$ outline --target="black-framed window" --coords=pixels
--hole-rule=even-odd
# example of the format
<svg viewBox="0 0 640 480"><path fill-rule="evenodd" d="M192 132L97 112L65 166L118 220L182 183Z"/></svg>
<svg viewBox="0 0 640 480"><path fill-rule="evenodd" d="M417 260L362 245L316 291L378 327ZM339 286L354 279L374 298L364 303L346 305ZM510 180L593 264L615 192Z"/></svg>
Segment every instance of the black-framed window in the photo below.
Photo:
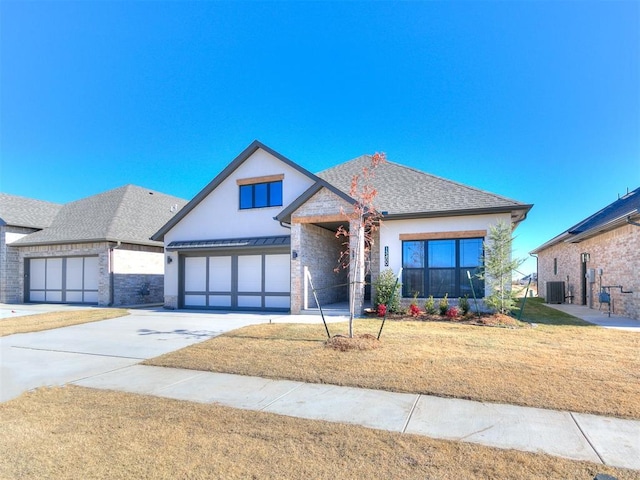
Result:
<svg viewBox="0 0 640 480"><path fill-rule="evenodd" d="M468 239L450 239L416 240L402 242L403 250L402 254L403 264L402 292L404 297L413 297L417 291L419 297L427 297L431 295L436 298L441 298L447 293L449 297L472 296L471 284L469 280L470 275L476 295L484 297L484 282L476 277L483 265L483 238L470 238Z"/></svg>
<svg viewBox="0 0 640 480"><path fill-rule="evenodd" d="M259 208L283 205L283 197L282 180L277 181L244 185L239 186L239 203L240 209L246 209Z"/></svg>

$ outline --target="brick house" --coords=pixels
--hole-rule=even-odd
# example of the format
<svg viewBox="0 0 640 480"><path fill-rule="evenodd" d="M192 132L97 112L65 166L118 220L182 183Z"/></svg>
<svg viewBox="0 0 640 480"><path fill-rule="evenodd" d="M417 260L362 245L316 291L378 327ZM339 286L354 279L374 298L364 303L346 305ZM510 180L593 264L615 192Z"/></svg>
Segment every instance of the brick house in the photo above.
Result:
<svg viewBox="0 0 640 480"><path fill-rule="evenodd" d="M4 194L0 196L0 211L2 239L0 260L2 303L19 303L26 302L95 304L103 306L163 302L163 290L164 258L162 242L150 240L150 236L186 204L185 200L132 185L128 185L63 205L51 204Z"/></svg>
<svg viewBox="0 0 640 480"><path fill-rule="evenodd" d="M151 238L165 243L165 307L170 308L195 308L237 310L278 310L298 313L316 306L311 292L310 279L318 293L320 303L324 305L348 300L348 271L335 271L344 239L337 239L335 234L340 224L356 232L344 214L355 202L349 195L351 179L370 163L370 156L363 156L316 174L312 173L258 141L254 141L163 227ZM489 227L501 220L515 226L524 219L532 206L435 176L391 162L381 164L376 174L377 208L383 215L383 225L376 235L369 263L372 283L383 269L402 270L403 296L410 298L417 292L420 297L449 295L454 298L472 292L466 272L474 273L481 267L483 246ZM368 292L364 286L357 291L355 302L360 309ZM474 279L476 292L485 293L484 283ZM362 241L361 236L353 235L350 241Z"/></svg>
<svg viewBox="0 0 640 480"><path fill-rule="evenodd" d="M545 297L546 301L553 303L571 302L599 309L610 308L617 314L640 320L640 212L640 187L615 201L532 251L538 258L538 278L540 295Z"/></svg>

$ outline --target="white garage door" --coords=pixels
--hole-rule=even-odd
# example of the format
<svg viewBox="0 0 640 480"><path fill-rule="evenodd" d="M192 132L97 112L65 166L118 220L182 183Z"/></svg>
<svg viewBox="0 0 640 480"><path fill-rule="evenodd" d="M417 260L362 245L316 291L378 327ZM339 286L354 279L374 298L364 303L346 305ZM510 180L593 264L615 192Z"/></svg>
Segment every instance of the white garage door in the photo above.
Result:
<svg viewBox="0 0 640 480"><path fill-rule="evenodd" d="M59 303L81 303L98 304L98 256L86 257L38 258L28 260L28 296L27 301L34 302Z"/></svg>
<svg viewBox="0 0 640 480"><path fill-rule="evenodd" d="M279 310L288 311L290 307L290 258L288 253L281 254L249 254L185 257L183 269L183 307L192 307L233 310Z"/></svg>

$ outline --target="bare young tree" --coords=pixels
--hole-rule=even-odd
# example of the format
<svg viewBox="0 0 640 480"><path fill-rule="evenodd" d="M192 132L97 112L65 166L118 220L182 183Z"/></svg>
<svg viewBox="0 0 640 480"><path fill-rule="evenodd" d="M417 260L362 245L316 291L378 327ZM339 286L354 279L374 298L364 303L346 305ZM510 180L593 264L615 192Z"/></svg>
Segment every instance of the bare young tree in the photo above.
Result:
<svg viewBox="0 0 640 480"><path fill-rule="evenodd" d="M375 153L371 158L371 165L363 167L362 172L352 177L349 195L355 200L351 210L341 212L350 220L348 229L342 224L336 232L336 238L344 238L343 247L339 259L339 265L336 270L349 268L349 302L350 306L349 329L349 337L353 338L353 318L361 312L356 312L357 306L361 304L356 300L363 297L364 287L364 279L366 274L367 260L370 256L374 241L374 234L380 228L382 215L375 206L375 202L378 192L374 184L376 170L380 164L386 162L386 155L382 153Z"/></svg>

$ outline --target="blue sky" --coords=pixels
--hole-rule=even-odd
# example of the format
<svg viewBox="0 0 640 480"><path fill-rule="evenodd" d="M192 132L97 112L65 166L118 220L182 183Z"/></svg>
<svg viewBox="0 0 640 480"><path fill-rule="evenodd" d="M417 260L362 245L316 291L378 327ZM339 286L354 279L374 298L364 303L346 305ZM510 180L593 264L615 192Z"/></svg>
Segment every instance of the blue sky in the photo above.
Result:
<svg viewBox="0 0 640 480"><path fill-rule="evenodd" d="M536 206L516 231L516 254L520 257L640 184L640 1L310 2L100 1L75 2L2 0L0 7L0 191L55 202L68 202L130 183L190 199L255 138L314 173L365 153L385 152L390 160ZM533 271L536 263L530 260L522 270Z"/></svg>

